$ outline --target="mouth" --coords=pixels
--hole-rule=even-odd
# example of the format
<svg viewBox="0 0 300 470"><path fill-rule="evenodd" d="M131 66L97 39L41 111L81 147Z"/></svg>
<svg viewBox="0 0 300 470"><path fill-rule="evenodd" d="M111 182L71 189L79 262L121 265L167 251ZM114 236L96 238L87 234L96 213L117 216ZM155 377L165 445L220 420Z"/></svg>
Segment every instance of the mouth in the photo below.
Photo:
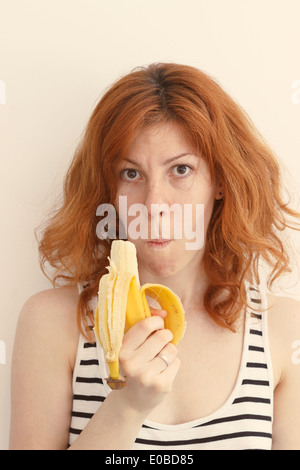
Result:
<svg viewBox="0 0 300 470"><path fill-rule="evenodd" d="M163 248L167 246L171 243L172 240L168 239L154 239L152 240L147 242L147 244L149 247L156 248Z"/></svg>

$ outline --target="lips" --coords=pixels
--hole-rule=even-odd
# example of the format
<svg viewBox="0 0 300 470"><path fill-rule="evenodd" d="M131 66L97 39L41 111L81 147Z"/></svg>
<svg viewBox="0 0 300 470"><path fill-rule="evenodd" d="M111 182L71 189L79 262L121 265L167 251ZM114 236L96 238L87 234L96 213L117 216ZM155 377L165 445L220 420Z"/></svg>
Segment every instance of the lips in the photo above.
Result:
<svg viewBox="0 0 300 470"><path fill-rule="evenodd" d="M172 240L170 239L154 239L156 240L151 240L147 242L148 247L153 248L162 249L170 245L170 244Z"/></svg>

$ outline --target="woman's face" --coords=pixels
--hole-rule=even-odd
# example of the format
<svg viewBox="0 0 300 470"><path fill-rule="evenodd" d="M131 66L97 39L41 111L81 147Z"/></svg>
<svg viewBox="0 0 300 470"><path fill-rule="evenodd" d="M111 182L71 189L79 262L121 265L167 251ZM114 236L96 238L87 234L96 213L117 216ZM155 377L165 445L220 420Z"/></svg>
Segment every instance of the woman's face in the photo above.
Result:
<svg viewBox="0 0 300 470"><path fill-rule="evenodd" d="M176 274L191 262L198 263L202 258L204 240L214 203L214 199L219 197L220 187L211 179L208 167L204 160L194 152L183 136L178 125L172 123L154 124L144 129L133 142L126 157L119 165L117 170L118 188L115 204L119 217L127 231L127 239L135 244L140 268L144 267L156 277L166 277ZM152 244L148 241L160 238L171 239L170 243L163 245ZM127 204L127 212L125 217L124 205L120 212L119 196L127 196L123 199ZM171 209L175 203L176 211ZM141 205L133 207L134 203Z"/></svg>

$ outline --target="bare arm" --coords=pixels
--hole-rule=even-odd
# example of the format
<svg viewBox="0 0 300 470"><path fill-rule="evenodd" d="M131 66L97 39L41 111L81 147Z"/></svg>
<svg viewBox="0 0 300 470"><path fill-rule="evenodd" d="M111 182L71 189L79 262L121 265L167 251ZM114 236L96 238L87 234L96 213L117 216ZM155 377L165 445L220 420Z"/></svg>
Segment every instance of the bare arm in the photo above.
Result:
<svg viewBox="0 0 300 470"><path fill-rule="evenodd" d="M274 395L274 413L273 436L273 450L300 450L300 435L299 431L300 421L300 317L300 302L290 299L280 297L271 314L271 344L273 352L272 356L276 358L276 362L282 363L282 370L280 379L276 387Z"/></svg>
<svg viewBox="0 0 300 470"><path fill-rule="evenodd" d="M76 329L76 297L70 287L39 292L27 300L20 313L15 339L12 367L11 394L11 416L10 449L67 449L72 399L72 364L78 339L78 333Z"/></svg>

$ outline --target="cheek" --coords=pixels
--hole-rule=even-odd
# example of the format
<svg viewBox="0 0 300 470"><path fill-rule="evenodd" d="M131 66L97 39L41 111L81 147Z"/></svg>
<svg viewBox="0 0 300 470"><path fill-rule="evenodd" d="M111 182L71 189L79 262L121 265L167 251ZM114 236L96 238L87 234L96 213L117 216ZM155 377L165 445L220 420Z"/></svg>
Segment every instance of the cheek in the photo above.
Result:
<svg viewBox="0 0 300 470"><path fill-rule="evenodd" d="M148 225L148 213L146 208L143 204L139 203L139 198L133 193L129 194L124 192L118 192L118 193L115 199L114 205L116 212L117 217L125 228L128 236L128 229L131 225L131 230L135 230L139 233L142 229L143 234L147 229ZM136 229L134 228L138 225Z"/></svg>
<svg viewBox="0 0 300 470"><path fill-rule="evenodd" d="M202 185L202 190L198 191L196 195L193 198L193 202L186 201L191 203L193 216L193 220L196 220L198 212L204 211L204 216L205 226L207 226L210 220L212 213L215 199L214 194L215 194L211 185L210 186ZM201 205L201 211L199 210Z"/></svg>
<svg viewBox="0 0 300 470"><path fill-rule="evenodd" d="M209 223L212 215L214 204L214 202L215 200L213 196L212 198L208 200L206 204L204 206L204 215L205 229L207 229Z"/></svg>
<svg viewBox="0 0 300 470"><path fill-rule="evenodd" d="M189 249L195 249L193 247L198 247L196 249L201 249L205 242L207 231L211 218L213 210L214 204L214 193L211 192L211 186L208 191L202 193L201 195L199 191L195 202L189 206L187 203L187 207L189 207L189 211L184 210L185 218L184 224L183 231L184 229L185 238L191 241L190 247Z"/></svg>

